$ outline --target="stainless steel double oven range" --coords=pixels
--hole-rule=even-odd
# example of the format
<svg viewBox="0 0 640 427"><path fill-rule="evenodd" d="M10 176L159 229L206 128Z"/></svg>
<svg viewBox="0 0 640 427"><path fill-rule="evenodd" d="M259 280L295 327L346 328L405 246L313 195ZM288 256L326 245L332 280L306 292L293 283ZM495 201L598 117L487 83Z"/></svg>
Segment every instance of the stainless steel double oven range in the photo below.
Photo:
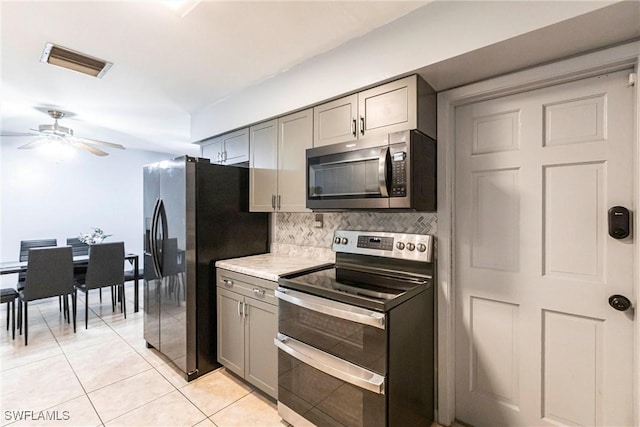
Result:
<svg viewBox="0 0 640 427"><path fill-rule="evenodd" d="M295 426L307 425L328 426L430 426L433 419L434 397L434 330L433 237L429 235L352 231L335 231L332 247L336 254L336 266L281 276L276 294L279 299L279 327L275 343L278 348L278 410L281 417Z"/></svg>

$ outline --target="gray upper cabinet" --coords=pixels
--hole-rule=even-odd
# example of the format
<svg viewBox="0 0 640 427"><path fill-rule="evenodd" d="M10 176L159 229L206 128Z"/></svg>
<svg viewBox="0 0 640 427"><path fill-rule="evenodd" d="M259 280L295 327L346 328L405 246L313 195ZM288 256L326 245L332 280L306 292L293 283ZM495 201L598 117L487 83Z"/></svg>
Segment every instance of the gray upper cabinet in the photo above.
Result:
<svg viewBox="0 0 640 427"><path fill-rule="evenodd" d="M313 133L313 109L307 109L250 127L250 211L269 212L309 212L305 207L306 201L306 181L305 150L312 147Z"/></svg>
<svg viewBox="0 0 640 427"><path fill-rule="evenodd" d="M315 107L313 108L314 122L314 147L349 141L357 139L357 119L358 97L356 93Z"/></svg>
<svg viewBox="0 0 640 427"><path fill-rule="evenodd" d="M245 128L222 135L203 142L202 147L202 157L211 159L211 163L227 165L249 162L249 129Z"/></svg>
<svg viewBox="0 0 640 427"><path fill-rule="evenodd" d="M277 184L278 150L278 131L277 120L271 120L250 127L250 211L259 212L269 212L274 211L276 206Z"/></svg>
<svg viewBox="0 0 640 427"><path fill-rule="evenodd" d="M313 137L313 112L311 108L302 111L278 118L278 185L277 210L283 212L310 212L306 207L306 149L312 147Z"/></svg>
<svg viewBox="0 0 640 427"><path fill-rule="evenodd" d="M204 141L201 146L201 157L205 158L210 159L211 163L221 164L222 158L223 146L222 137L217 137L209 140Z"/></svg>
<svg viewBox="0 0 640 427"><path fill-rule="evenodd" d="M408 77L385 84L314 107L314 147L327 145L354 140L358 138L375 137L398 131L412 129L418 129L430 136L435 137L435 128L436 94L423 79L416 75Z"/></svg>

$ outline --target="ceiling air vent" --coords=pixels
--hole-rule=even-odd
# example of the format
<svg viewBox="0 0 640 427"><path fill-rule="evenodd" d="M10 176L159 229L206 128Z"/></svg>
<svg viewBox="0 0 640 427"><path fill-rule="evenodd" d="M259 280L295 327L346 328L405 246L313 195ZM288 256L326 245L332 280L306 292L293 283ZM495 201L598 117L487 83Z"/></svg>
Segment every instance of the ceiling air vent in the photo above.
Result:
<svg viewBox="0 0 640 427"><path fill-rule="evenodd" d="M112 63L71 50L64 47L54 45L51 43L46 43L41 58L41 62L45 62L82 73L97 77L102 78L112 65Z"/></svg>

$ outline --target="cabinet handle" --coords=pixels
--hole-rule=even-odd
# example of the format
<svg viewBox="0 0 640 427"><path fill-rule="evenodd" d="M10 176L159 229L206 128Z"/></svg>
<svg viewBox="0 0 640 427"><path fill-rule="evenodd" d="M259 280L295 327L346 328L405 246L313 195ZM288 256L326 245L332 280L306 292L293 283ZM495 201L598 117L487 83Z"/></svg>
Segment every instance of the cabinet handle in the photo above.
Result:
<svg viewBox="0 0 640 427"><path fill-rule="evenodd" d="M238 313L239 317L243 317L242 309L241 306L242 302L240 301L238 301Z"/></svg>
<svg viewBox="0 0 640 427"><path fill-rule="evenodd" d="M272 209L275 210L276 206L275 199L276 201L276 196L272 194Z"/></svg>
<svg viewBox="0 0 640 427"><path fill-rule="evenodd" d="M361 135L364 135L365 133L365 120L364 116L360 116L360 131Z"/></svg>
<svg viewBox="0 0 640 427"><path fill-rule="evenodd" d="M232 280L224 279L222 280L224 284L230 287L232 287L234 283Z"/></svg>
<svg viewBox="0 0 640 427"><path fill-rule="evenodd" d="M277 197L277 209L280 210L281 206L281 197L279 194Z"/></svg>
<svg viewBox="0 0 640 427"><path fill-rule="evenodd" d="M357 136L357 129L356 131L357 122L355 118L352 121L351 128L351 132L354 138Z"/></svg>
<svg viewBox="0 0 640 427"><path fill-rule="evenodd" d="M223 161L226 162L227 160L227 154L226 150L222 152L223 156Z"/></svg>
<svg viewBox="0 0 640 427"><path fill-rule="evenodd" d="M265 291L264 289L254 288L253 291L255 295L263 297L265 296Z"/></svg>
<svg viewBox="0 0 640 427"><path fill-rule="evenodd" d="M248 316L248 310L246 302L241 303L243 304L243 316L246 317Z"/></svg>

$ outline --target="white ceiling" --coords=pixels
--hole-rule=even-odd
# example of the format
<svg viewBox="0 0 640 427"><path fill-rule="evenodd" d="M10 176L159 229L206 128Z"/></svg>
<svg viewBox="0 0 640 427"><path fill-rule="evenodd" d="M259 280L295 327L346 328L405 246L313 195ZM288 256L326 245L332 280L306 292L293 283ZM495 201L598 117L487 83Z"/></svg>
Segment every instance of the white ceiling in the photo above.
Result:
<svg viewBox="0 0 640 427"><path fill-rule="evenodd" d="M351 2L333 1L191 1L196 6L184 17L161 1L0 1L1 76L0 128L3 132L25 132L39 124L53 122L46 114L47 109L54 108L70 113L60 124L74 129L75 135L120 143L128 147L182 153L190 141L190 115L206 106L285 71L296 65L388 23L424 5L429 1L355 1ZM47 41L112 62L113 66L103 78L99 79L40 62L40 56ZM12 143L21 138L3 137L1 143Z"/></svg>

